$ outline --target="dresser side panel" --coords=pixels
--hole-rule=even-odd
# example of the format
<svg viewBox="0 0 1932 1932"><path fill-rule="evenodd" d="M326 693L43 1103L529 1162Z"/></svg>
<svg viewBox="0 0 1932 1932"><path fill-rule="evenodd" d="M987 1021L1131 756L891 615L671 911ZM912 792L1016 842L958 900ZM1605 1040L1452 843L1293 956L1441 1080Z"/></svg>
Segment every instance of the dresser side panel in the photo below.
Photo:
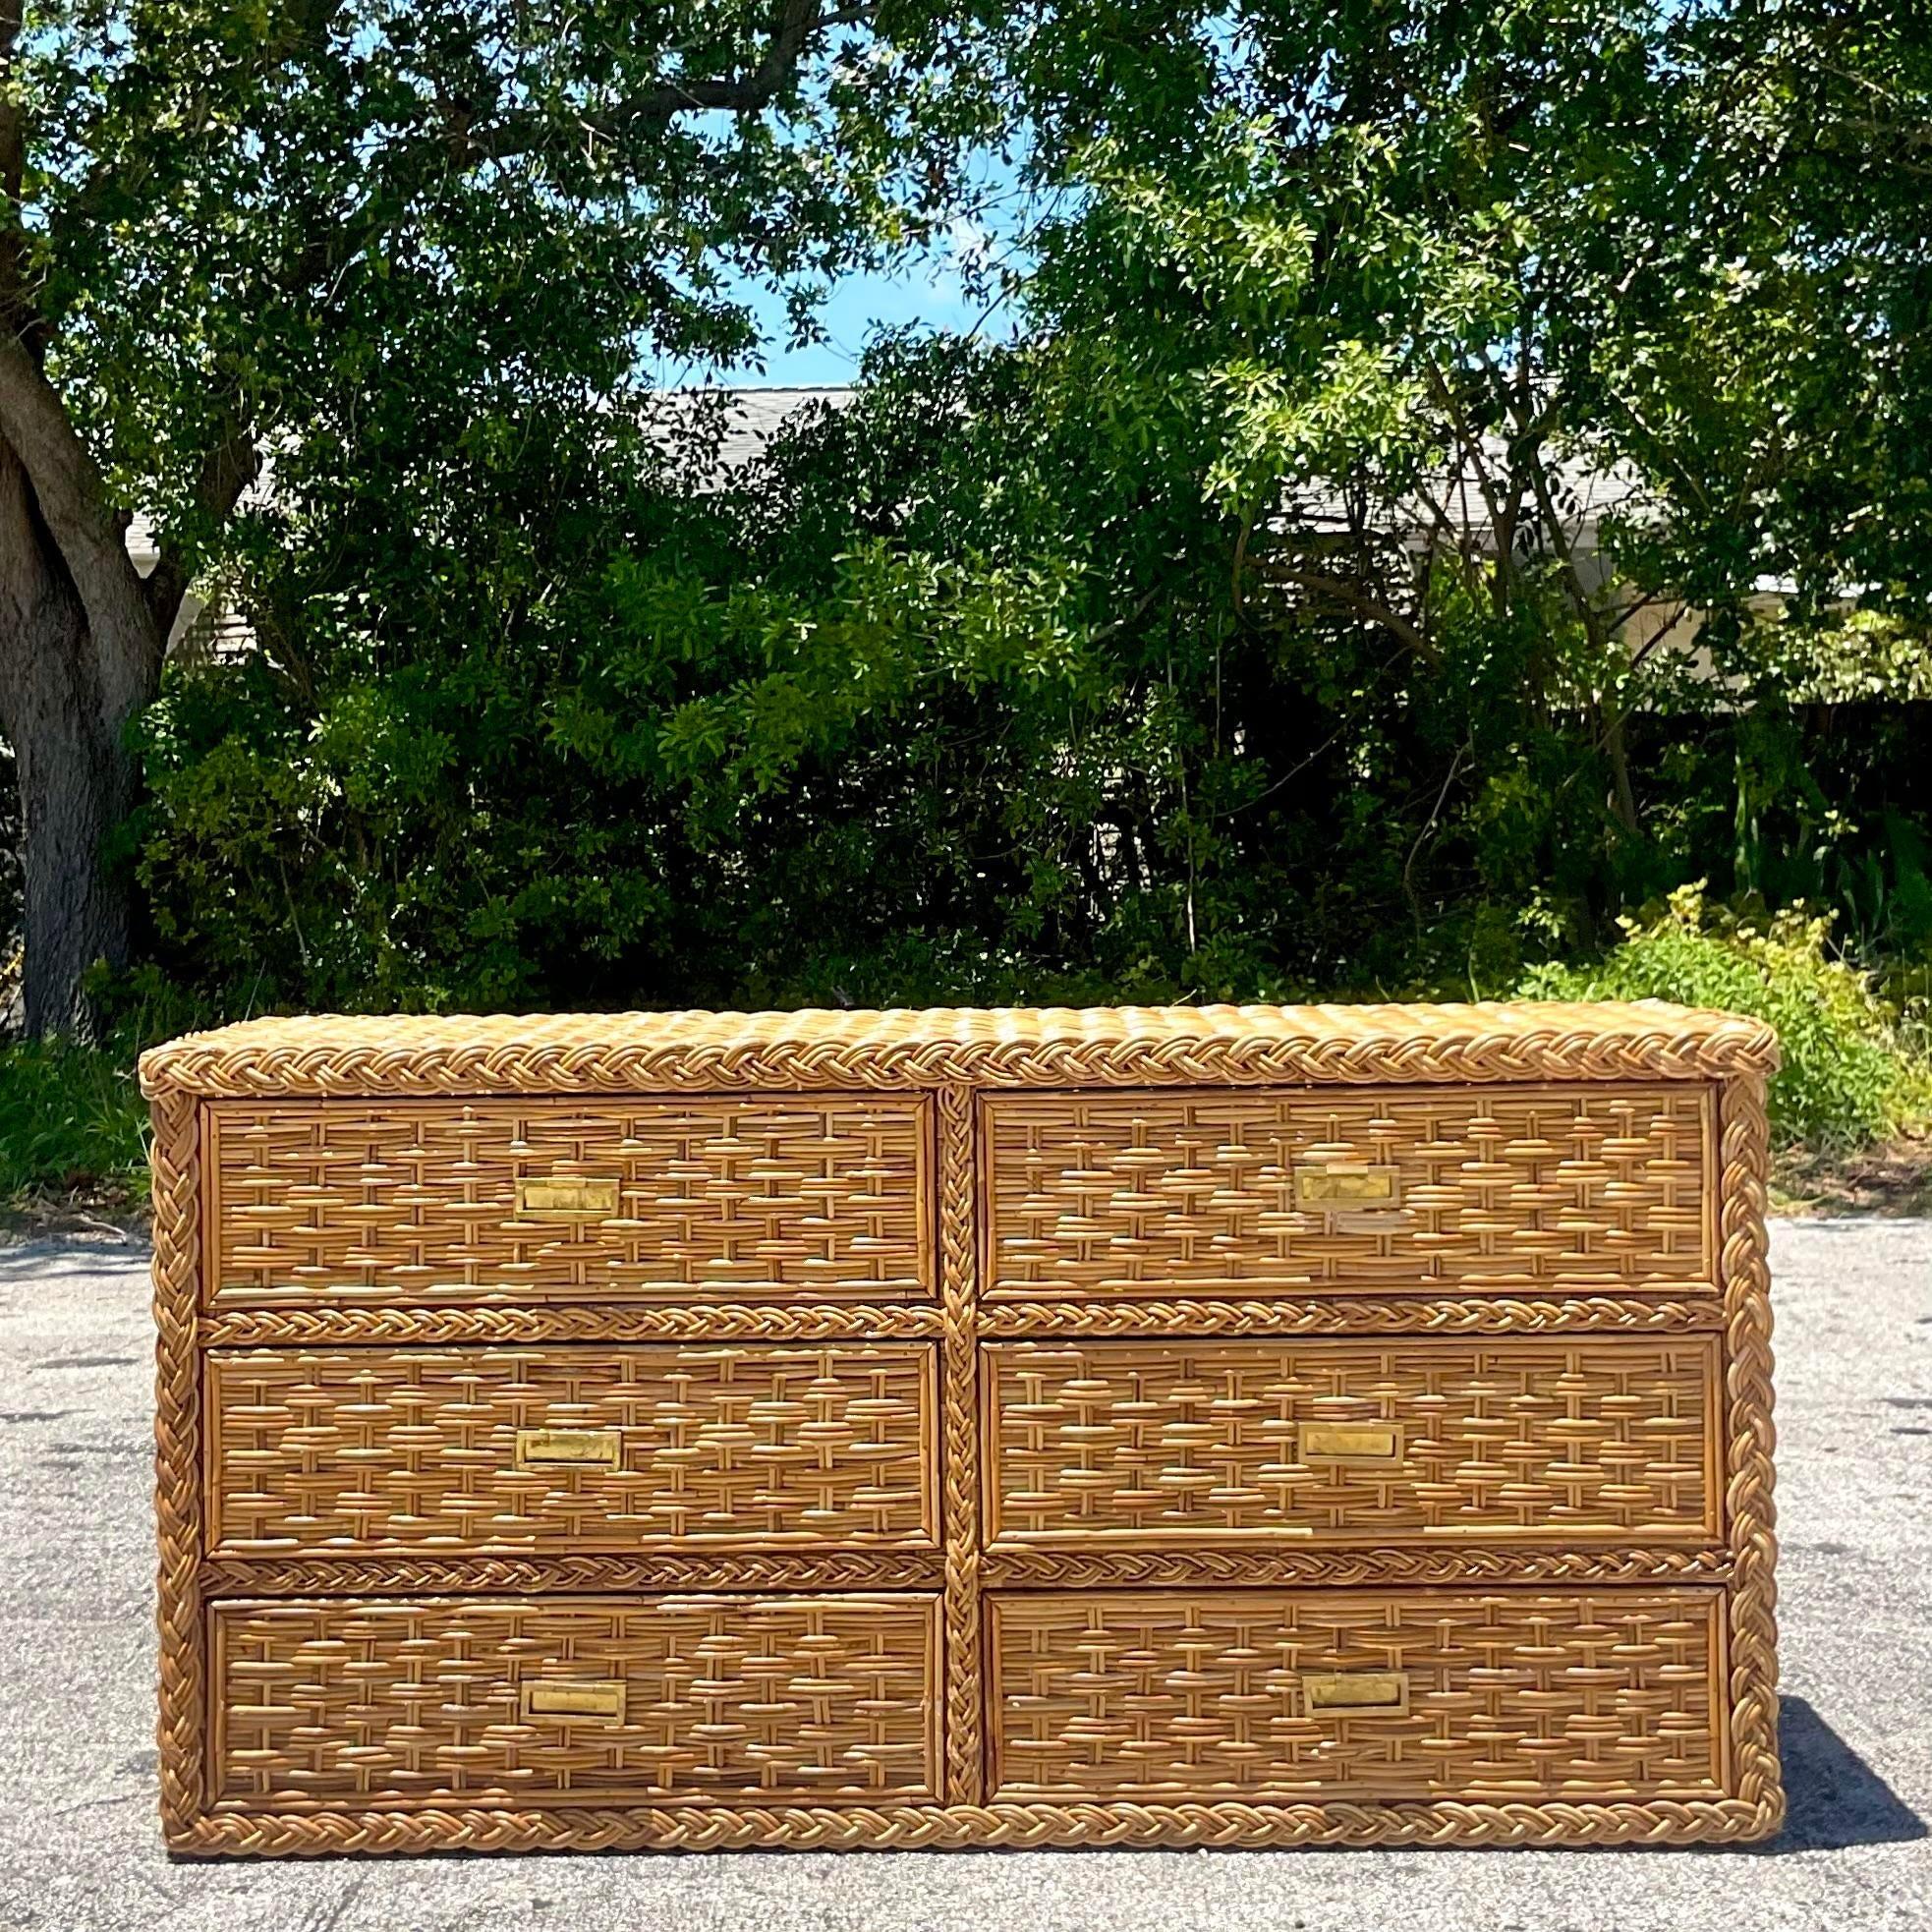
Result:
<svg viewBox="0 0 1932 1932"><path fill-rule="evenodd" d="M1772 1316L1765 1209L1769 1161L1765 1079L1747 1075L1725 1082L1721 1090L1722 1167L1719 1203L1722 1277L1726 1315L1726 1518L1733 1570L1729 1596L1730 1744L1733 1790L1761 1817L1760 1835L1777 1831L1785 1815L1786 1796L1779 1754Z"/></svg>
<svg viewBox="0 0 1932 1932"><path fill-rule="evenodd" d="M163 1833L172 1844L190 1831L204 1807L206 1662L199 1576L202 1557L200 1362L197 1332L202 1261L203 1108L188 1094L164 1093L152 1102L153 1312L156 1334L155 1497L158 1566L158 1773Z"/></svg>

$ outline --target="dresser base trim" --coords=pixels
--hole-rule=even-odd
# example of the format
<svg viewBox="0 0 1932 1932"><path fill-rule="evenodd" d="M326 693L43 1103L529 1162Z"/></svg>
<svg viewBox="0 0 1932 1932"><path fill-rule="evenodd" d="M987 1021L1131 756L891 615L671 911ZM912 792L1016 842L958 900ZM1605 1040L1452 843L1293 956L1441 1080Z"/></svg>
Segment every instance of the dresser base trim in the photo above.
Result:
<svg viewBox="0 0 1932 1932"><path fill-rule="evenodd" d="M720 1808L714 1807L500 1811L483 1809L206 1816L169 1834L169 1849L184 1855L308 1855L407 1853L445 1850L719 1850L760 1847L803 1849L1184 1847L1254 1848L1303 1846L1538 1847L1592 1845L1678 1846L1758 1841L1776 1834L1784 1819L1781 1795L1757 1803L1726 1798L1616 1803L1351 1803L1265 1806L1236 1803L1155 1805L1125 1803Z"/></svg>

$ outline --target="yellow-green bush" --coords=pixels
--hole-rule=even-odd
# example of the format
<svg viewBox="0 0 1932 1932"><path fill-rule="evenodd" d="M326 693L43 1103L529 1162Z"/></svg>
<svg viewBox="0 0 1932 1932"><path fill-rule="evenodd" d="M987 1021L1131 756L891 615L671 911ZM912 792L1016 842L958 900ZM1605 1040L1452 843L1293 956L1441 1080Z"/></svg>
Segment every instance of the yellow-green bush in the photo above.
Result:
<svg viewBox="0 0 1932 1932"><path fill-rule="evenodd" d="M1778 1030L1784 1061L1769 1090L1774 1138L1786 1144L1847 1147L1881 1139L1924 1112L1932 1102L1932 1073L1904 1038L1896 1012L1879 997L1868 975L1828 949L1831 920L1792 910L1755 921L1705 903L1701 885L1679 889L1651 917L1621 921L1625 937L1600 963L1590 966L1550 965L1531 972L1519 990L1529 997L1657 999L1746 1014L1769 1021Z"/></svg>

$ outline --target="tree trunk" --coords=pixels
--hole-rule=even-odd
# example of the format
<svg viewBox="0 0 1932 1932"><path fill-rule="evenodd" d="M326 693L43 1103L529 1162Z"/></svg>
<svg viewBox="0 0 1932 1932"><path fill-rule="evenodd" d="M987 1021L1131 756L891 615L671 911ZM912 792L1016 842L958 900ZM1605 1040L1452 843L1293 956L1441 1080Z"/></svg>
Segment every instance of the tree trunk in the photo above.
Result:
<svg viewBox="0 0 1932 1932"><path fill-rule="evenodd" d="M41 515L26 472L5 444L0 442L0 726L15 753L21 801L25 898L24 1010L28 1034L91 1036L95 1020L85 993L85 975L98 962L116 969L127 962L130 885L103 866L104 843L131 809L135 793L134 762L124 748L124 728L139 700L152 694L153 677L135 668L160 658L147 637L102 641L90 631L81 598Z"/></svg>

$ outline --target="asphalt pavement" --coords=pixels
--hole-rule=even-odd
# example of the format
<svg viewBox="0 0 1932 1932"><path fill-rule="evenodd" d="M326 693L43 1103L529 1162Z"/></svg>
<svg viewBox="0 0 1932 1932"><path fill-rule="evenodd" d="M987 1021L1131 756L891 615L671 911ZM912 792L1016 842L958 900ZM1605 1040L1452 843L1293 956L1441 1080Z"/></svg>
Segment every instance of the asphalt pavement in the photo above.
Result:
<svg viewBox="0 0 1932 1932"><path fill-rule="evenodd" d="M40 1241L0 1251L0 1929L99 1932L1841 1932L1932 1926L1932 1221L1781 1222L1773 1242L1778 1324L1785 1753L1792 1805L1786 1835L1769 1847L1668 1851L1156 1851L472 1856L292 1863L170 1863L155 1826L149 1456L150 1351L145 1253L138 1244Z"/></svg>

